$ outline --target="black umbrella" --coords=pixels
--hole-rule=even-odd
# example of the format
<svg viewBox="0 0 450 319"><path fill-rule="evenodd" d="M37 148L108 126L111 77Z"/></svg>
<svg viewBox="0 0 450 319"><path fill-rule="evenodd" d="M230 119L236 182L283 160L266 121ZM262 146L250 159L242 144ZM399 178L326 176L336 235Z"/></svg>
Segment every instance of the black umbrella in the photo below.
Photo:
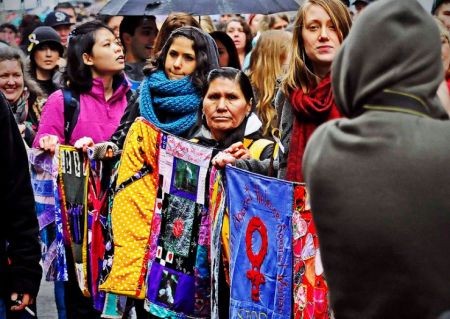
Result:
<svg viewBox="0 0 450 319"><path fill-rule="evenodd" d="M106 15L126 15L131 16L135 15L139 16L144 15L166 15L172 12L184 12L196 15L206 15L232 13L255 13L268 14L277 12L292 11L296 11L300 5L296 1L292 0L111 0L100 10L99 14Z"/></svg>

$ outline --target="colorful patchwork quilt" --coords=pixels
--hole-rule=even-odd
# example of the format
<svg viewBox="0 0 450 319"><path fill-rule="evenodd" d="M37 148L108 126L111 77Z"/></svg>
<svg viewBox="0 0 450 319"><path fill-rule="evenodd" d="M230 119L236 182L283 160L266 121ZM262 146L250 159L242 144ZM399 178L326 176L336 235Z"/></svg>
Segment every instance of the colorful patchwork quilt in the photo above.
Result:
<svg viewBox="0 0 450 319"><path fill-rule="evenodd" d="M154 316L162 318L208 318L210 314L210 268L209 257L210 223L208 208L205 204L205 191L207 191L207 174L212 154L211 150L162 132L160 142L159 165L159 188L157 193L155 213L152 227L151 254L152 258L148 276L148 286L146 307Z"/></svg>
<svg viewBox="0 0 450 319"><path fill-rule="evenodd" d="M90 164L89 160L83 152L71 146L60 145L59 150L59 177L63 218L63 229L66 239L66 244L70 246L73 254L75 266L75 271L80 289L85 296L90 296L88 284L88 280L87 231L87 199Z"/></svg>
<svg viewBox="0 0 450 319"><path fill-rule="evenodd" d="M67 281L68 277L65 251L64 247L63 228L62 218L57 180L58 176L58 156L52 156L50 153L35 149L28 149L28 155L30 164L31 180L35 197L37 217L38 217L40 232L40 237L42 244L42 254L44 277L49 281Z"/></svg>
<svg viewBox="0 0 450 319"><path fill-rule="evenodd" d="M160 131L148 122L142 119L138 119L132 124L126 139L119 169L115 196L111 216L114 239L114 254L112 268L110 273L103 284L99 288L104 291L126 296L143 299L146 291L145 280L149 259L150 232L155 208L155 202L158 183L158 159Z"/></svg>
<svg viewBox="0 0 450 319"><path fill-rule="evenodd" d="M322 263L320 257L320 252L318 238L308 200L306 189L304 185L294 185L294 192L293 221L293 240L294 274L293 293L294 301L294 319L326 319L330 318L328 303L328 288L324 277Z"/></svg>

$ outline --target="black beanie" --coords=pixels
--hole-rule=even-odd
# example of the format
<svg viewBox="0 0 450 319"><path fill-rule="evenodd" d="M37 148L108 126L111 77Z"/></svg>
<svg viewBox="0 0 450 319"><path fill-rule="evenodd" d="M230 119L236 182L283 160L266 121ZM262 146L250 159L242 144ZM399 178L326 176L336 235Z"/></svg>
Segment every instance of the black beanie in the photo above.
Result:
<svg viewBox="0 0 450 319"><path fill-rule="evenodd" d="M46 26L40 26L31 33L28 38L28 43L27 50L31 56L35 49L45 43L53 43L58 50L61 56L63 55L64 49L63 45L61 44L61 40L58 34L52 27Z"/></svg>

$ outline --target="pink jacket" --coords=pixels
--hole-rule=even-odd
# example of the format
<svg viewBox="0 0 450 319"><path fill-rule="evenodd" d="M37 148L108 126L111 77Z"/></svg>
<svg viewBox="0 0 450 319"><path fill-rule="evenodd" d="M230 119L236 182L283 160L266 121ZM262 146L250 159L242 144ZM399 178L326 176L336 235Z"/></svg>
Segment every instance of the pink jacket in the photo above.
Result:
<svg viewBox="0 0 450 319"><path fill-rule="evenodd" d="M105 101L103 81L98 78L93 80L93 87L89 93L80 94L80 113L78 119L71 136L69 145L72 145L79 139L83 137L91 137L95 143L102 142L108 140L115 131L119 124L123 113L127 105L126 93L130 88L129 82L125 79L115 91L108 101ZM62 90L58 90L49 96L47 101L44 106L39 125L37 134L33 143L33 147L39 147L39 139L44 136L49 135L56 135L60 143L64 144L64 100Z"/></svg>

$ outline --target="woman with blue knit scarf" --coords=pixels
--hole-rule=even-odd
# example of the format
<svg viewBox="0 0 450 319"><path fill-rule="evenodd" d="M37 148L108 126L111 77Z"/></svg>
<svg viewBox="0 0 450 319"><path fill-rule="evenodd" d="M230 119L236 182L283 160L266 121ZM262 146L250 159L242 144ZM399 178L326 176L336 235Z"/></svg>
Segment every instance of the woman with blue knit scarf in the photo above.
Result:
<svg viewBox="0 0 450 319"><path fill-rule="evenodd" d="M146 76L137 92L133 95L123 116L119 127L112 137L110 142L97 145L96 150L98 157L104 157L107 149L111 147L114 154L123 147L126 135L131 125L137 117L141 116L165 131L184 138L190 138L198 128L197 119L201 105L201 98L203 87L209 71L219 67L217 47L212 37L200 29L193 27L182 27L172 32L161 51L161 54L144 69Z"/></svg>

